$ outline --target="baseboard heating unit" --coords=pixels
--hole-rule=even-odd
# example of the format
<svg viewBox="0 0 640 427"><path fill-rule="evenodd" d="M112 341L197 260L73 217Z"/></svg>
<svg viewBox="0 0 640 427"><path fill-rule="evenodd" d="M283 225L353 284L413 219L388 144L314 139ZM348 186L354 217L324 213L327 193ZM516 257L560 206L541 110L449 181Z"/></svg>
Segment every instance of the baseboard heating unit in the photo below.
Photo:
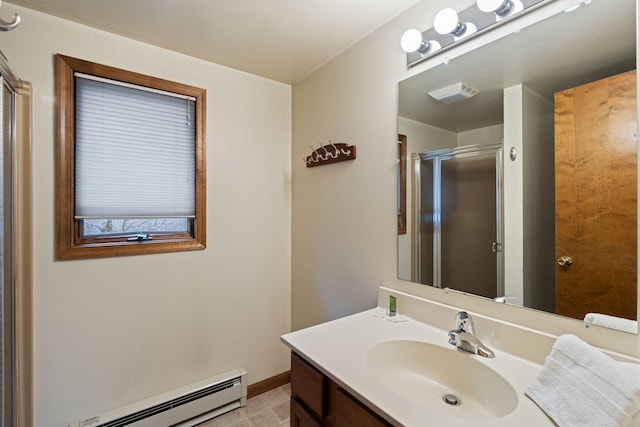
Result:
<svg viewBox="0 0 640 427"><path fill-rule="evenodd" d="M68 427L168 427L172 426L187 427L195 425L232 410L246 405L247 390L246 373L245 369L237 369L232 371L152 397L125 406L120 408L74 422Z"/></svg>

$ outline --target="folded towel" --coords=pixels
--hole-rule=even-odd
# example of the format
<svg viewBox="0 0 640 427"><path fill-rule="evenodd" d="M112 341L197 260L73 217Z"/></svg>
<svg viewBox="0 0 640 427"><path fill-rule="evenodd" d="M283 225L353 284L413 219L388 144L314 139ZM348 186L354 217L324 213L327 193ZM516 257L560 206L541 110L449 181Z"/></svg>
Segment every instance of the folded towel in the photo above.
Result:
<svg viewBox="0 0 640 427"><path fill-rule="evenodd" d="M564 335L558 338L537 377L525 390L525 394L530 398L560 427L629 427L633 417L640 409L640 365L616 361L573 335Z"/></svg>
<svg viewBox="0 0 640 427"><path fill-rule="evenodd" d="M638 333L638 322L636 321L618 317L597 313L587 313L584 318L584 323L587 327L591 325L605 327L635 334Z"/></svg>

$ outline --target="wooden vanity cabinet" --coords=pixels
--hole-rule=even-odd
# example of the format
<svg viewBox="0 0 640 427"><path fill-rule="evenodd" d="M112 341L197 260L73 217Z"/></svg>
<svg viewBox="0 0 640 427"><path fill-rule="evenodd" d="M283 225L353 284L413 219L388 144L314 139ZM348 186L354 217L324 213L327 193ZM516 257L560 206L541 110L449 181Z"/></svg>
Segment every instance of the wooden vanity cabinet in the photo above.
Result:
<svg viewBox="0 0 640 427"><path fill-rule="evenodd" d="M290 416L290 427L323 427L323 424L316 420L313 414L309 411L300 403L298 399L291 397Z"/></svg>
<svg viewBox="0 0 640 427"><path fill-rule="evenodd" d="M290 418L292 427L387 427L391 425L361 403L357 399L295 353L291 353L291 409Z"/></svg>

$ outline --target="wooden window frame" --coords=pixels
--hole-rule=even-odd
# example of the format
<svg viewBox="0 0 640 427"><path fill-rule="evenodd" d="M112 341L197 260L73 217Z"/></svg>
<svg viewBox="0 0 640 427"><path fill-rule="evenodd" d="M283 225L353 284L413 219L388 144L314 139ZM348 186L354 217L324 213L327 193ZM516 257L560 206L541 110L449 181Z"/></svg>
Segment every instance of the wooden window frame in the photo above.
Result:
<svg viewBox="0 0 640 427"><path fill-rule="evenodd" d="M206 90L199 88L74 58L58 54L56 58L57 133L56 156L56 219L57 241L56 246L57 258L62 260L131 255L197 250L206 249L206 153L205 142ZM151 234L152 240L126 241L131 235L91 237L80 237L80 220L74 218L75 204L75 85L74 75L76 72L193 97L196 101L195 163L196 207L195 218L190 221L189 233L183 234Z"/></svg>
<svg viewBox="0 0 640 427"><path fill-rule="evenodd" d="M398 235L403 235L407 233L407 211L407 150L407 136L402 134L398 134L398 151L399 155L398 174L398 192L397 225L397 231Z"/></svg>

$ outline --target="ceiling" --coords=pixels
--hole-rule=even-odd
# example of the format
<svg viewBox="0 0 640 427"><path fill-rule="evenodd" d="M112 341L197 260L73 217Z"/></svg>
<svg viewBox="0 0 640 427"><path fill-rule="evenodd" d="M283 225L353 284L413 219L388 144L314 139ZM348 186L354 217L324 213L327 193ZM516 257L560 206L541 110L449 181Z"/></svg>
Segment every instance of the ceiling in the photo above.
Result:
<svg viewBox="0 0 640 427"><path fill-rule="evenodd" d="M216 63L281 82L291 84L301 79L420 0L152 0L10 0L15 4Z"/></svg>
<svg viewBox="0 0 640 427"><path fill-rule="evenodd" d="M413 120L456 132L460 132L503 123L503 89L521 83L553 102L553 93L636 68L635 2L627 0L597 0L570 13L562 13L461 56L444 65L440 65L401 82L399 86L399 115ZM443 104L430 97L427 93L460 81L464 82L481 91L472 98L455 104Z"/></svg>

